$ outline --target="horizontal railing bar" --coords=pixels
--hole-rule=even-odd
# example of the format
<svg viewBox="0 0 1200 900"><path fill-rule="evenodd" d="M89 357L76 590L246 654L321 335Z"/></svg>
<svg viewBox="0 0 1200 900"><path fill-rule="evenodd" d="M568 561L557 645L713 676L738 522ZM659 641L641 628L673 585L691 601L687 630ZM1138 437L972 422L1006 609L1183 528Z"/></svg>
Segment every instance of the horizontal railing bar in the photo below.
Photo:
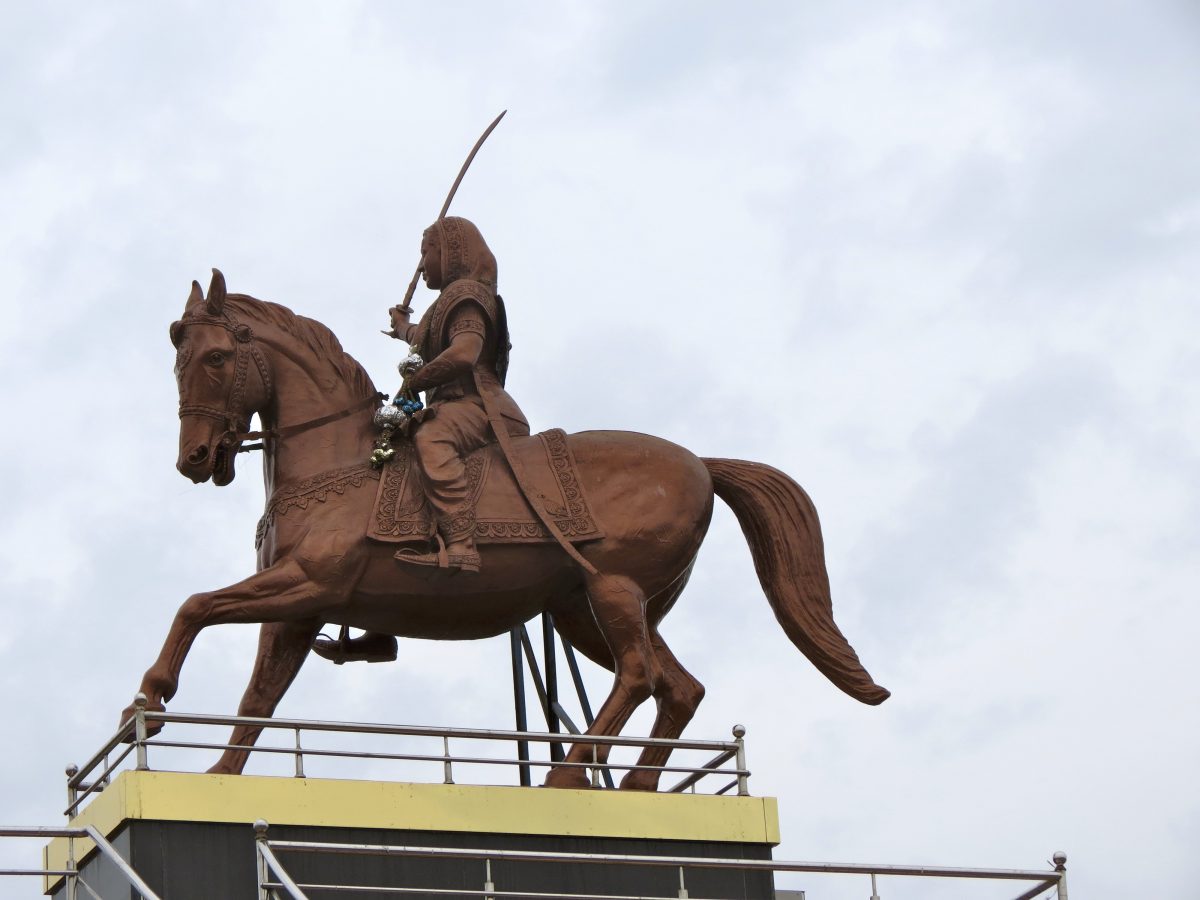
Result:
<svg viewBox="0 0 1200 900"><path fill-rule="evenodd" d="M691 775L676 784L667 792L682 792L702 779L706 774L717 773L718 767L736 756L736 750L726 750L702 766Z"/></svg>
<svg viewBox="0 0 1200 900"><path fill-rule="evenodd" d="M448 737L458 739L499 740L513 741L524 740L545 743L580 743L619 746L709 750L737 750L734 742L623 737L619 736L583 735L573 740L562 734L481 729L441 728L430 726L408 726L373 723L345 723L328 721L160 712L147 710L145 717L147 722L223 725L240 725L273 729L384 734L424 737Z"/></svg>
<svg viewBox="0 0 1200 900"><path fill-rule="evenodd" d="M129 735L134 733L135 718L131 717L121 724L116 732L100 750L81 767L77 773L68 780L68 787L78 789L91 771L98 765Z"/></svg>
<svg viewBox="0 0 1200 900"><path fill-rule="evenodd" d="M367 751L349 751L253 745L241 745L201 742L165 741L156 739L145 742L148 747L159 747L181 749L242 750L258 753L270 753L284 755L318 756L357 759L385 759L401 761L430 762L444 763L445 755L411 754L401 754ZM477 759L453 756L452 761L504 764L511 764L506 759L481 758Z"/></svg>
<svg viewBox="0 0 1200 900"><path fill-rule="evenodd" d="M68 870L28 869L0 869L0 876L69 876L77 874L77 870L72 869Z"/></svg>
<svg viewBox="0 0 1200 900"><path fill-rule="evenodd" d="M676 867L846 874L864 874L1009 880L1033 880L1057 883L1061 873L1027 870L961 868L878 864L824 863L796 861L610 854L602 856L567 852L456 848L443 848L270 840L268 845L278 850L354 855L438 857L465 859L518 860L536 862L585 863Z"/></svg>
<svg viewBox="0 0 1200 900"><path fill-rule="evenodd" d="M305 748L238 745L202 742L166 741L155 739L146 741L146 746L181 749L240 750L288 755L317 756L344 758L387 759L402 761L433 762L444 763L447 759L446 755L399 754L365 751L322 750ZM665 773L697 773L697 768L682 766L654 766L631 763L554 762L549 760L517 760L487 757L468 757L453 755L448 758L453 763L514 766L529 765L545 767L596 768L614 770L657 771ZM702 777L710 774L749 775L749 770L742 772L736 769L707 769L700 772Z"/></svg>
<svg viewBox="0 0 1200 900"><path fill-rule="evenodd" d="M452 896L474 896L514 898L524 898L528 900L604 900L674 900L674 897L659 895L622 895L579 893L566 894L558 891L553 893L513 891L490 889L409 887L340 885L300 883L298 888L325 891L336 893L380 893ZM261 887L276 889L284 886L278 883L266 882Z"/></svg>
<svg viewBox="0 0 1200 900"><path fill-rule="evenodd" d="M124 859L98 830L94 826L78 827L32 827L0 826L0 837L59 838L86 838L94 844L98 852L116 867L131 885L148 900L158 900L158 896L150 890ZM0 875L33 875L63 877L78 876L78 869L60 870L0 870Z"/></svg>
<svg viewBox="0 0 1200 900"><path fill-rule="evenodd" d="M31 837L44 838L67 837L88 837L87 829L80 827L52 827L32 826L28 827L18 826L0 826L0 837Z"/></svg>

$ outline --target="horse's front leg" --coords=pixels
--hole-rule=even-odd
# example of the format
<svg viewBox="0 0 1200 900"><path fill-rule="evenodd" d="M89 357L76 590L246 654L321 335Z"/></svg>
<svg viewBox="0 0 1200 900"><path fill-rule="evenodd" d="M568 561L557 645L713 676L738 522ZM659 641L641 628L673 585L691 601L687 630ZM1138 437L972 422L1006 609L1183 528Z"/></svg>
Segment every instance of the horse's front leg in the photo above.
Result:
<svg viewBox="0 0 1200 900"><path fill-rule="evenodd" d="M177 690L181 666L196 636L206 626L230 623L310 621L344 596L351 580L343 582L314 581L293 558L289 557L236 584L216 591L194 594L184 602L175 616L157 660L145 673L140 690L147 697L147 709L161 711ZM133 713L130 706L122 714L122 723Z"/></svg>
<svg viewBox="0 0 1200 900"><path fill-rule="evenodd" d="M260 718L272 716L278 703L295 678L310 652L313 640L322 625L319 621L310 620L303 622L274 622L262 624L254 669L238 710L239 716ZM226 749L217 763L207 771L214 774L241 774L251 752L247 749ZM233 746L251 747L256 741L263 730L260 726L236 725L228 742Z"/></svg>

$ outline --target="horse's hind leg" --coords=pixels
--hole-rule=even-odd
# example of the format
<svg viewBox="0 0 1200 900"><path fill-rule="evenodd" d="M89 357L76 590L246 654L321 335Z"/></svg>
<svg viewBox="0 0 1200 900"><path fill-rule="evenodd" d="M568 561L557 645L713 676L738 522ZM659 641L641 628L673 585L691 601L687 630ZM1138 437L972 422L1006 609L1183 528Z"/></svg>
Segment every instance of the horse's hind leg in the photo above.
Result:
<svg viewBox="0 0 1200 900"><path fill-rule="evenodd" d="M601 575L587 577L586 586L595 621L607 644L614 663L615 678L613 688L598 712L587 734L609 736L618 734L638 706L652 695L661 677L661 670L655 659L647 628L645 595L637 584L625 576ZM545 784L554 787L588 787L588 780L583 767L555 767L548 773ZM586 764L592 760L592 745L577 741L566 755L565 762ZM597 761L607 761L609 747L601 744L595 751Z"/></svg>
<svg viewBox="0 0 1200 900"><path fill-rule="evenodd" d="M314 638L320 627L320 621L265 623L261 628L257 654L252 674L238 709L238 716L261 718L272 716L278 703L295 678L309 653ZM241 774L249 756L250 750L226 749L217 763L207 771L214 774ZM236 725L229 739L228 744L248 747L254 744L263 730L260 726Z"/></svg>
<svg viewBox="0 0 1200 900"><path fill-rule="evenodd" d="M604 637L598 628L589 603L586 591L582 587L557 599L551 607L555 629L569 642L574 649L593 662L611 672L615 671L615 663Z"/></svg>
<svg viewBox="0 0 1200 900"><path fill-rule="evenodd" d="M658 713L650 734L651 738L677 739L694 715L705 694L704 686L682 666L665 643L656 628L651 627L650 638L657 659L663 670L663 674L654 692ZM658 789L661 772L653 769L636 768L629 771L622 780L620 788L653 791ZM647 747L641 752L637 766L665 766L671 753L670 748Z"/></svg>

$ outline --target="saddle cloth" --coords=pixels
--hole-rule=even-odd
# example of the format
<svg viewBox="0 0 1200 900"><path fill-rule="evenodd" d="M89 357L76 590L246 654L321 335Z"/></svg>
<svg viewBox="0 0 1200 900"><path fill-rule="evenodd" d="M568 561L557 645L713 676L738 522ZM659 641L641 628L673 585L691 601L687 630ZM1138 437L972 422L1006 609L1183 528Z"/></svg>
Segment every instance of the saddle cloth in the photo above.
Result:
<svg viewBox="0 0 1200 900"><path fill-rule="evenodd" d="M559 428L532 436L511 438L534 495L565 537L574 544L605 537L590 510L565 433ZM470 495L476 510L475 542L479 543L540 543L554 540L523 496L497 443L473 452L465 461ZM424 492L415 449L410 441L397 441L393 458L384 466L368 528L368 537L379 541L400 543L432 540L437 526Z"/></svg>

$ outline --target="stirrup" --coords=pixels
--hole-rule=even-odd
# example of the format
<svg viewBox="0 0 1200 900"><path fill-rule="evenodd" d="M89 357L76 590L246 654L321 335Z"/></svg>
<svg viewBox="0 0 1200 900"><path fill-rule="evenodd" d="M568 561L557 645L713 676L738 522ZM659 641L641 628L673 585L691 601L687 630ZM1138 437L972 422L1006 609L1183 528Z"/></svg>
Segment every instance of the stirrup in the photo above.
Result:
<svg viewBox="0 0 1200 900"><path fill-rule="evenodd" d="M335 640L319 636L314 641L312 649L316 654L339 665L349 662L362 661L373 663L396 661L398 648L396 638L392 636L369 632L357 638L349 638L349 628L343 625L339 638Z"/></svg>
<svg viewBox="0 0 1200 900"><path fill-rule="evenodd" d="M436 551L420 552L410 548L402 548L394 554L394 559L407 564L444 571L448 574L462 573L467 574L478 574L481 566L481 559L478 552L448 554L445 543L439 533L437 537L438 547Z"/></svg>

